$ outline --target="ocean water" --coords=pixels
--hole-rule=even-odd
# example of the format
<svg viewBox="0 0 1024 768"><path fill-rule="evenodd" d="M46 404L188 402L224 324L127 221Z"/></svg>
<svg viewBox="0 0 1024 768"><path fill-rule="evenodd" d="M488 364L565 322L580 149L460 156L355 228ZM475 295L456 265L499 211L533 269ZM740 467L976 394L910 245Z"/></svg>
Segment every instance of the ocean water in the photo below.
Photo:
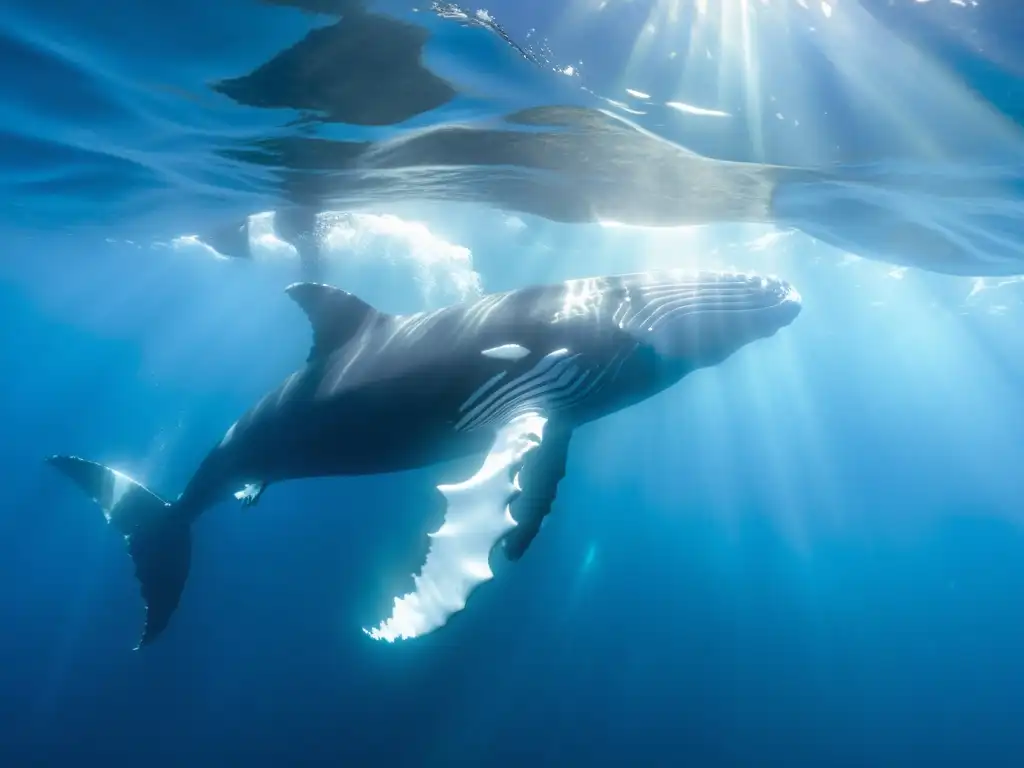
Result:
<svg viewBox="0 0 1024 768"><path fill-rule="evenodd" d="M0 309L0 580L0 765L273 765L1016 766L1024 762L1022 621L1024 457L1024 108L1024 16L1005 4L935 0L628 0L495 3L478 7L342 0L154 4L0 3ZM445 509L433 487L457 479L452 468L274 485L256 508L219 505L196 523L190 578L171 625L155 644L133 652L144 612L130 559L100 510L42 461L57 452L112 464L172 498L238 415L305 361L311 330L283 289L300 278L335 283L388 312L414 312L517 287L586 276L672 267L748 270L783 276L799 288L805 307L794 324L652 399L578 430L551 517L520 563L492 556L495 575L443 629L408 642L376 643L360 630L379 621L411 581Z"/></svg>

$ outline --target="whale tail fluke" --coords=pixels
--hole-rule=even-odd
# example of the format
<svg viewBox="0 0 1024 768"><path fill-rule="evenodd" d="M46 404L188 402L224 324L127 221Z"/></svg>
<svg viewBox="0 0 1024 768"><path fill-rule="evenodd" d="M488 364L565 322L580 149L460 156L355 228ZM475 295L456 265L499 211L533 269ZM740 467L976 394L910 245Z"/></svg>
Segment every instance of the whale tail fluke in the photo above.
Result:
<svg viewBox="0 0 1024 768"><path fill-rule="evenodd" d="M46 461L72 480L101 507L106 518L124 537L134 564L146 608L145 626L138 647L149 644L164 630L177 606L188 574L191 554L190 520L178 512L175 504L166 502L144 486L123 473L100 464L69 456L52 456Z"/></svg>

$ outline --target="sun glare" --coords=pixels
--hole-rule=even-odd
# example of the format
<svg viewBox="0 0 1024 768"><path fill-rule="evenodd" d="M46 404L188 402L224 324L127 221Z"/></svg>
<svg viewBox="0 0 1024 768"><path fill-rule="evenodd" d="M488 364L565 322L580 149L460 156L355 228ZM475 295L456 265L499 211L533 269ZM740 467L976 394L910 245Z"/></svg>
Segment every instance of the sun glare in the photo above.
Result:
<svg viewBox="0 0 1024 768"><path fill-rule="evenodd" d="M744 121L753 160L764 159L766 132L771 126L775 144L779 142L777 120L788 130L787 149L807 157L807 165L830 157L837 147L812 126L827 123L829 109L838 102L893 130L893 139L922 158L940 159L951 154L950 143L974 142L978 146L1019 146L1019 134L1010 121L977 99L952 72L897 34L876 11L871 13L857 0L651 0L643 17L636 14L637 0L574 0L563 14L561 28L584 28L589 23L607 28L609 17L618 13L635 33L616 88L600 93L625 114L647 114L664 109L667 128L683 144L690 127L702 128L695 121L729 118ZM921 14L920 25L942 25L945 36L969 34L965 16L978 0L894 0ZM829 81L840 86L836 92L823 93L819 74L812 67L826 68ZM949 129L955 115L957 130ZM808 47L819 55L808 56Z"/></svg>

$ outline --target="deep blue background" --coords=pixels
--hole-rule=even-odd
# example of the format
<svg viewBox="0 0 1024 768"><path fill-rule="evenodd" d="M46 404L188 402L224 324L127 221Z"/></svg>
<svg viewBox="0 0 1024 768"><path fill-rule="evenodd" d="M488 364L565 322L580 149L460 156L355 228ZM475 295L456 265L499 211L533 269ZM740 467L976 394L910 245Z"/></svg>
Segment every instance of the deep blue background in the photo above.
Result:
<svg viewBox="0 0 1024 768"><path fill-rule="evenodd" d="M141 189L165 190L163 174L203 160L195 122L223 131L236 117L156 89L138 93L139 82L187 88L250 68L303 33L310 19L264 5L106 5L7 4L0 11L0 53L15 76L3 85L0 156L8 191L0 205L8 233L0 275L0 487L0 764L274 765L360 764L411 765L1020 765L1024 759L1022 646L1024 357L1018 295L1000 288L968 303L971 281L890 275L882 265L841 265L839 254L795 240L769 266L797 282L807 306L795 325L656 399L579 431L551 522L516 568L496 562L497 575L443 631L409 644L377 645L358 630L379 620L409 581L442 510L432 488L445 474L303 482L272 488L256 509L217 508L198 522L190 582L171 629L151 649L132 654L143 612L129 559L97 509L42 464L45 454L75 453L124 467L167 496L177 493L205 451L246 406L303 361L309 339L305 321L280 291L295 275L259 265L210 262L60 233L82 206L134 206ZM657 248L669 262L686 261L695 245L684 237L656 246L636 235L598 235L539 222L530 259L499 234L500 216L459 219L430 223L472 246L486 288L648 266ZM643 83L617 83L648 7L636 1L613 19L566 22L550 3L491 9L520 40L532 26L547 33L557 57L587 59L593 87L659 87L654 73ZM920 44L947 42L945 67L962 70L978 91L1012 96L996 106L1014 118L1014 61L982 65L906 8L880 19ZM899 154L907 145L824 121L846 159ZM163 164L160 173L90 148L142 146ZM969 158L967 128L938 123L930 137ZM975 27L1011 30L1017 16L972 13ZM779 160L801 144L771 133L762 151ZM803 98L823 114L841 99L812 90ZM694 128L695 144L722 149L727 140ZM731 135L728 156L757 154ZM740 254L737 265L759 267L764 254ZM539 247L557 242L561 260Z"/></svg>

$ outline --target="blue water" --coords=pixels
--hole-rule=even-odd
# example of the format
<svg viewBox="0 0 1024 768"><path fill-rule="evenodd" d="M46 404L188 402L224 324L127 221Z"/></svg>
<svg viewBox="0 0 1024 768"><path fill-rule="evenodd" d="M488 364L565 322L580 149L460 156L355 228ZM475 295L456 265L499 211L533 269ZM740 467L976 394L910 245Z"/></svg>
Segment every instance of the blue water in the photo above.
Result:
<svg viewBox="0 0 1024 768"><path fill-rule="evenodd" d="M0 584L0 765L225 765L560 765L743 766L1020 765L1024 570L1024 393L1024 204L1021 15L1006 5L909 2L763 3L658 1L489 4L499 27L384 2L368 22L356 2L7 3L0 7L0 218L0 431ZM519 564L495 563L496 575L443 630L408 643L377 644L363 634L407 588L440 516L436 472L281 484L254 509L215 508L197 523L191 575L174 622L158 643L133 654L143 610L125 547L97 509L40 461L69 452L121 467L171 497L239 414L304 360L309 326L282 291L303 272L263 212L298 207L362 212L327 224L320 275L391 311L408 311L536 282L668 266L737 267L781 274L799 286L806 307L794 325L656 398L579 431L550 521ZM236 251L217 259L207 245L248 221Z"/></svg>

